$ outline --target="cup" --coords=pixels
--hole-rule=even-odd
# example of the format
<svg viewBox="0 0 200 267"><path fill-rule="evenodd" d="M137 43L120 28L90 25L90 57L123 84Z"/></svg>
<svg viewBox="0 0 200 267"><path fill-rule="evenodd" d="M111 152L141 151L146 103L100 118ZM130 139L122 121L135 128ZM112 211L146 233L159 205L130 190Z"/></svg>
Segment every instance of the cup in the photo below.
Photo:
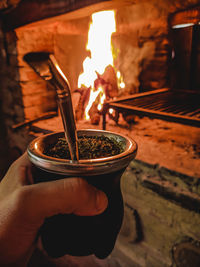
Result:
<svg viewBox="0 0 200 267"><path fill-rule="evenodd" d="M101 259L105 258L113 251L117 236L120 230L123 218L123 201L120 186L120 178L131 160L135 158L137 151L137 144L130 138L120 134L102 130L77 130L78 136L106 136L114 139L122 144L123 148L123 152L118 155L102 158L74 161L56 158L45 155L44 152L49 145L55 143L60 137L64 137L64 132L59 132L46 135L37 138L30 143L27 150L30 160L36 167L34 177L35 183L54 180L69 177L81 177L91 184L104 192L108 198L108 205L105 211L99 215L91 216L79 216L72 214L59 214L46 219L40 230L41 239L44 248L50 257L60 257L66 254L74 256L84 256L94 254Z"/></svg>

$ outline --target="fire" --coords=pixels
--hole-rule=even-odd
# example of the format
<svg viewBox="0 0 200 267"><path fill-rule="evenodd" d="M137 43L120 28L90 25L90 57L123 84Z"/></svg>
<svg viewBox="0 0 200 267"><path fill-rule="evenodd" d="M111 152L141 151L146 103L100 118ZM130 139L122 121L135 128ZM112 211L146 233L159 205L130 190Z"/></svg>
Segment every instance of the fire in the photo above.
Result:
<svg viewBox="0 0 200 267"><path fill-rule="evenodd" d="M88 120L90 118L89 113L89 111L92 105L95 101L98 96L100 95L100 102L97 107L98 110L101 110L103 104L102 100L103 102L105 98L105 94L104 91L102 87L99 87L96 91L93 87L90 92L90 97L88 103L87 107L86 105L85 114L85 118Z"/></svg>
<svg viewBox="0 0 200 267"><path fill-rule="evenodd" d="M121 75L120 71L117 71L117 79L119 88L125 88L125 84Z"/></svg>
<svg viewBox="0 0 200 267"><path fill-rule="evenodd" d="M103 74L107 66L113 66L113 50L111 40L112 33L116 32L115 11L106 11L98 12L93 14L88 34L88 42L86 48L90 53L91 56L86 58L83 63L83 73L79 75L78 84L79 88L83 86L91 88L90 93L88 104L85 110L85 118L88 119L90 118L89 111L92 105L98 97L99 101L97 108L100 111L106 98L104 90L102 86L95 88L94 83L98 76ZM124 85L119 71L118 70L117 75L118 86L123 87Z"/></svg>

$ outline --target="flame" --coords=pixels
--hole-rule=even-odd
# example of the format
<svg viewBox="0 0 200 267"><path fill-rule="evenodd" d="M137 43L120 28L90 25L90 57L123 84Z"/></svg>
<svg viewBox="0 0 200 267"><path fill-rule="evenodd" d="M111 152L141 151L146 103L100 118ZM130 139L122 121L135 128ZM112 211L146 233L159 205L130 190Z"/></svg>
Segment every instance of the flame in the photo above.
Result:
<svg viewBox="0 0 200 267"><path fill-rule="evenodd" d="M87 104L85 111L85 116L86 120L89 120L90 116L89 115L89 111L92 106L92 105L95 101L99 94L103 95L104 96L105 94L103 89L101 86L97 89L99 90L95 90L93 87L90 92L90 97L88 102L88 106ZM99 103L97 107L98 110L101 109L101 104ZM101 97L101 99L103 98L105 97ZM103 99L102 101L104 101Z"/></svg>
<svg viewBox="0 0 200 267"><path fill-rule="evenodd" d="M96 101L97 97L100 97L99 103L97 107L98 110L102 110L101 109L106 97L103 89L101 86L98 88L94 88L94 82L97 78L97 73L101 75L104 73L106 67L109 65L113 66L113 57L112 50L113 52L111 40L112 33L116 32L115 12L114 10L104 11L98 12L93 14L88 34L88 42L86 48L89 51L91 56L86 58L83 63L83 73L79 74L78 85L79 88L83 86L87 87L87 88L91 87L90 95L89 99L88 104L85 110L85 118L88 119L90 118L88 113L94 101ZM118 86L123 86L123 82L119 71L118 73Z"/></svg>
<svg viewBox="0 0 200 267"><path fill-rule="evenodd" d="M102 87L98 87L100 88L100 100L98 105L97 108L99 111L102 109L104 101L105 101L106 96L104 91Z"/></svg>
<svg viewBox="0 0 200 267"><path fill-rule="evenodd" d="M110 108L109 111L110 114L113 114L114 113L114 109Z"/></svg>
<svg viewBox="0 0 200 267"><path fill-rule="evenodd" d="M125 89L125 84L123 80L123 76L122 78L120 71L117 71L117 77L118 87L123 89L124 87Z"/></svg>
<svg viewBox="0 0 200 267"><path fill-rule="evenodd" d="M94 82L97 77L96 70L99 74L103 74L105 69L109 64L113 66L113 60L111 42L111 37L112 33L116 31L115 15L115 11L104 11L100 12L92 14L92 22L91 22L88 34L88 42L86 48L91 53L91 57L86 58L83 63L83 73L79 76L78 83L79 89L83 85L88 86L86 87L93 86Z"/></svg>

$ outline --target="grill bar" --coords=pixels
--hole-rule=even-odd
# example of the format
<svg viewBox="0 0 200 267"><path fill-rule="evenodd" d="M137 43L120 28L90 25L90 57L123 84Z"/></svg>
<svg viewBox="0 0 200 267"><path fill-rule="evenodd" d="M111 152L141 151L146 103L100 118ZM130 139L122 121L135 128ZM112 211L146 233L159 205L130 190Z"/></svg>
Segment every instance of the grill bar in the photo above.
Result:
<svg viewBox="0 0 200 267"><path fill-rule="evenodd" d="M104 104L103 115L103 127L105 130L105 123L106 125L105 117L107 112L110 107L122 113L125 112L133 114L149 116L149 117L161 119L195 126L200 127L200 93L191 91L171 90L166 88L138 94L124 98L121 98L114 101L110 101Z"/></svg>
<svg viewBox="0 0 200 267"><path fill-rule="evenodd" d="M200 117L200 109L197 110L189 113L188 112L188 116L194 116L197 115L195 116Z"/></svg>

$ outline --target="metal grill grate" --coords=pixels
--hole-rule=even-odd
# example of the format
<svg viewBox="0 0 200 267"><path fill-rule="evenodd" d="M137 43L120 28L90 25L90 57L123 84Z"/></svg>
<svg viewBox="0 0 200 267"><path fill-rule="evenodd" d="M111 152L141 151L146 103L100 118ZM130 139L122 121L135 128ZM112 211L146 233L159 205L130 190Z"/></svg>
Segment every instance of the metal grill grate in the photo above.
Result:
<svg viewBox="0 0 200 267"><path fill-rule="evenodd" d="M200 95L198 92L182 91L178 91L166 89L157 90L148 92L134 95L126 98L122 98L114 101L107 102L105 105L103 115L103 124L105 124L105 115L110 107L120 112L128 112L134 114L143 115L166 120L192 125L200 127ZM102 126L105 128L105 125Z"/></svg>

